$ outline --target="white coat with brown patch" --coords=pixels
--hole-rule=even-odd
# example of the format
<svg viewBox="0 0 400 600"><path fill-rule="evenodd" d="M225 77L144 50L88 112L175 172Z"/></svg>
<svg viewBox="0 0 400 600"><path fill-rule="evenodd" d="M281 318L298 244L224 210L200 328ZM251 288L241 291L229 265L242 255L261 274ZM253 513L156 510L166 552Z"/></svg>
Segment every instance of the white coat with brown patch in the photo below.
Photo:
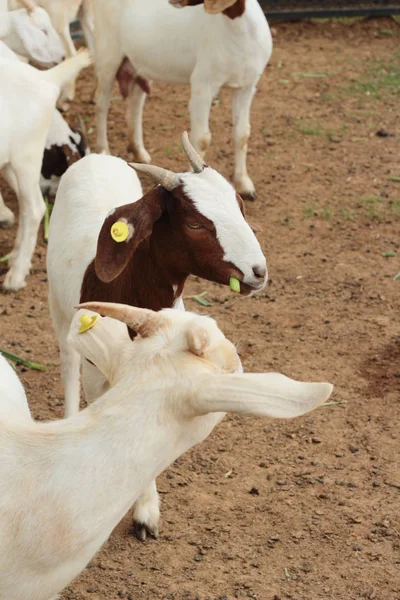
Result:
<svg viewBox="0 0 400 600"><path fill-rule="evenodd" d="M234 183L240 195L255 199L255 187L248 174L246 165L247 145L250 134L250 108L257 84L269 60L272 50L272 40L268 24L257 0L245 0L243 15L232 18L225 13L208 14L202 5L185 7L178 11L165 0L97 0L94 4L96 29L95 34L95 63L98 80L97 97L97 152L109 152L107 137L107 120L112 86L117 74L123 81L121 88L127 97L128 133L130 147L139 162L150 163L150 156L143 145L142 116L146 95L144 81L149 80L190 84L191 88L190 110L191 128L191 140L196 149L204 156L211 139L209 128L209 117L212 101L224 85L233 89L232 108L233 138L235 153ZM227 4L236 4L234 0Z"/></svg>

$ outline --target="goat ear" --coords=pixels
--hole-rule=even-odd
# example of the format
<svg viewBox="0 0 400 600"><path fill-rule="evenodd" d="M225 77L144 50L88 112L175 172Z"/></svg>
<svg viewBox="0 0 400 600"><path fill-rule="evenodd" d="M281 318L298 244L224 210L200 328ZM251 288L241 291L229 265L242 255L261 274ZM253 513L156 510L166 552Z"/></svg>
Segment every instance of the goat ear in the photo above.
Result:
<svg viewBox="0 0 400 600"><path fill-rule="evenodd" d="M114 374L118 367L118 354L115 349L123 342L130 343L129 335L125 325L113 319L99 317L96 313L86 309L77 311L72 320L68 337L68 341L71 345L81 356L94 364L103 374L110 383L114 377ZM81 333L80 330L84 329L82 319L93 319L88 328Z"/></svg>
<svg viewBox="0 0 400 600"><path fill-rule="evenodd" d="M237 0L204 0L205 11L209 13L214 14L220 13L229 8L235 4Z"/></svg>
<svg viewBox="0 0 400 600"><path fill-rule="evenodd" d="M277 373L269 373L267 374L252 374L210 375L198 377L193 387L195 391L192 397L192 407L196 415L203 415L212 412L230 412L258 416L266 416L276 418L292 418L300 416L312 410L326 401L332 393L333 387L330 383L315 383L299 382Z"/></svg>
<svg viewBox="0 0 400 600"><path fill-rule="evenodd" d="M202 356L209 345L210 340L208 332L203 328L199 326L194 326L189 329L187 334L189 349L191 352L197 356Z"/></svg>
<svg viewBox="0 0 400 600"><path fill-rule="evenodd" d="M162 213L162 196L164 192L161 187L156 187L138 201L114 209L105 219L98 238L97 250L94 264L96 273L100 280L106 283L113 281L123 271L139 244L151 234L154 224L160 217Z"/></svg>
<svg viewBox="0 0 400 600"><path fill-rule="evenodd" d="M16 31L22 42L29 56L35 61L42 64L51 64L53 61L53 57L48 48L48 41L45 33L33 24L29 15L18 15L13 18L15 19L14 23Z"/></svg>

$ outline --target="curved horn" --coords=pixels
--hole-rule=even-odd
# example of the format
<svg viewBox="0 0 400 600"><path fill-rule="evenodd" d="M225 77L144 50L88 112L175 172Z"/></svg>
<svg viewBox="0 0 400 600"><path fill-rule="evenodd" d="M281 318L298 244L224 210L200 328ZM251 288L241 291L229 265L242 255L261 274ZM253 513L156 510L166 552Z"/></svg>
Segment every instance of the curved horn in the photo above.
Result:
<svg viewBox="0 0 400 600"><path fill-rule="evenodd" d="M83 309L89 309L102 315L111 317L124 323L143 337L147 337L152 334L158 329L161 320L159 316L156 312L149 309L140 308L118 303L96 302L86 302L78 305L74 308Z"/></svg>
<svg viewBox="0 0 400 600"><path fill-rule="evenodd" d="M157 183L167 190L171 191L178 187L181 183L180 179L178 175L168 170L157 166L144 164L134 163L127 163L134 169L148 175Z"/></svg>
<svg viewBox="0 0 400 600"><path fill-rule="evenodd" d="M37 5L31 0L21 0L21 3L28 12L33 12L37 7Z"/></svg>
<svg viewBox="0 0 400 600"><path fill-rule="evenodd" d="M182 145L185 152L192 168L193 168L194 173L200 173L204 170L205 164L202 158L192 145L189 139L188 133L185 131L182 135Z"/></svg>

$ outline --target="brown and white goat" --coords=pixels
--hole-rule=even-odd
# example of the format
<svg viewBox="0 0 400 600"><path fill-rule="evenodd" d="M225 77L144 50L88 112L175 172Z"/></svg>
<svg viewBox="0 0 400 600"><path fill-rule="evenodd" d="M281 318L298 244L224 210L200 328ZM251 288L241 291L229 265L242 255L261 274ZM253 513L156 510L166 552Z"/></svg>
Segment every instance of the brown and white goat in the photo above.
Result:
<svg viewBox="0 0 400 600"><path fill-rule="evenodd" d="M203 157L210 143L209 116L213 99L224 86L232 88L232 116L235 163L233 181L239 193L249 198L255 199L255 187L247 172L247 146L250 133L250 111L257 84L269 60L272 50L272 40L268 24L257 0L205 0L204 6L189 6L176 11L167 0L97 0L94 4L96 26L95 39L96 58L95 63L98 81L97 94L97 152L108 152L107 131L107 118L113 82L117 76L123 96L127 98L128 135L130 148L139 162L149 163L151 158L143 144L142 119L143 109L151 80L191 85L190 114L192 143ZM186 3L172 2L176 8Z"/></svg>
<svg viewBox="0 0 400 600"><path fill-rule="evenodd" d="M75 305L80 301L110 301L158 310L168 307L183 308L182 293L186 279L191 274L228 286L231 275L240 280L241 294L248 294L263 289L267 280L266 261L259 244L243 214L243 203L233 188L218 172L204 164L184 133L183 146L195 172L177 173L148 165L134 165L151 175L158 185L143 196L137 174L120 158L91 154L72 166L62 178L50 224L47 264L49 283L49 301L54 326L59 340L65 393L66 415L70 416L78 411L80 394L79 375L80 357L66 341ZM108 383L92 365L83 361L83 384L87 401L92 401L108 389ZM147 530L156 533L158 521L158 501L155 485L149 493L153 499L150 516L137 511L134 519L142 524L141 535ZM118 240L118 230L124 235Z"/></svg>

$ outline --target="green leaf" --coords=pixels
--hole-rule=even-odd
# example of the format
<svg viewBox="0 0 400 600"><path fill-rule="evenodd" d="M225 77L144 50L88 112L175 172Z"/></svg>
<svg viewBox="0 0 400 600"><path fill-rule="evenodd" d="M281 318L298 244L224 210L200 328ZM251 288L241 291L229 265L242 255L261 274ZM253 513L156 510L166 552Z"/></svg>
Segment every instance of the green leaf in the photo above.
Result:
<svg viewBox="0 0 400 600"><path fill-rule="evenodd" d="M9 256L8 254L0 258L0 264L2 263L6 263L8 260Z"/></svg>
<svg viewBox="0 0 400 600"><path fill-rule="evenodd" d="M212 306L212 303L205 299L204 296L209 292L205 291L201 293L201 294L193 296L191 298L203 306L210 307L208 306Z"/></svg>
<svg viewBox="0 0 400 600"><path fill-rule="evenodd" d="M395 257L396 255L396 251L394 250L395 251L390 251L382 253L382 256L385 257Z"/></svg>
<svg viewBox="0 0 400 600"><path fill-rule="evenodd" d="M47 370L45 366L28 360L26 360L18 356L8 352L2 349L0 349L0 354L1 354L6 358L17 363L19 363L28 368L34 370L43 371Z"/></svg>
<svg viewBox="0 0 400 600"><path fill-rule="evenodd" d="M396 182L400 182L400 177L396 176L390 176L387 178L389 181Z"/></svg>
<svg viewBox="0 0 400 600"><path fill-rule="evenodd" d="M44 199L46 206L44 218L44 239L47 244L48 240L49 228L49 223L51 212L53 208L53 207L49 202L48 198L46 196Z"/></svg>

